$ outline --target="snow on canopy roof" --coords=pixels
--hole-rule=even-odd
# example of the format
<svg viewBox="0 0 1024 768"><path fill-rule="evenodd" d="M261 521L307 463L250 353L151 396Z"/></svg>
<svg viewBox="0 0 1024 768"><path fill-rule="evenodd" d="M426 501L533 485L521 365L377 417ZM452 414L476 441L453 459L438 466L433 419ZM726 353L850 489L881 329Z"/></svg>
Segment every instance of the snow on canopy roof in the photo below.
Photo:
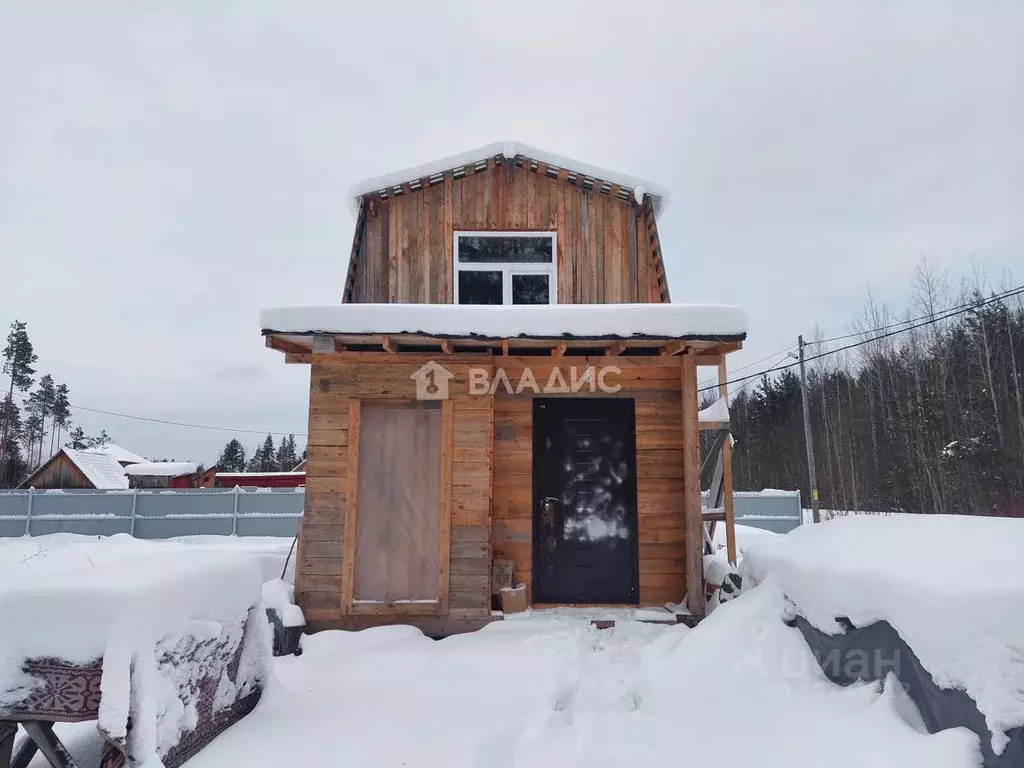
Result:
<svg viewBox="0 0 1024 768"><path fill-rule="evenodd" d="M390 188L499 156L512 160L518 155L555 167L631 189L639 202L645 194L650 195L655 214L659 215L667 207L670 195L668 190L655 182L642 179L623 173L602 168L556 154L518 142L505 141L484 146L461 153L365 180L352 187L348 193L353 215L357 213L360 199L364 195Z"/></svg>
<svg viewBox="0 0 1024 768"><path fill-rule="evenodd" d="M87 452L102 454L112 457L115 461L125 463L142 463L147 461L147 459L131 452L124 448L114 443L106 443L105 445L87 449Z"/></svg>
<svg viewBox="0 0 1024 768"><path fill-rule="evenodd" d="M127 466L124 471L127 476L146 476L177 477L182 475L193 474L198 470L198 464L193 462L143 462Z"/></svg>
<svg viewBox="0 0 1024 768"><path fill-rule="evenodd" d="M82 451L65 448L64 452L72 463L83 473L96 489L112 490L128 488L128 480L123 468L113 456L108 454L94 451Z"/></svg>
<svg viewBox="0 0 1024 768"><path fill-rule="evenodd" d="M698 412L698 423L729 423L730 417L727 398L720 397L711 404Z"/></svg>
<svg viewBox="0 0 1024 768"><path fill-rule="evenodd" d="M733 340L746 338L747 320L745 313L736 306L682 304L528 305L350 304L325 306L267 308L261 312L260 321L264 333L315 334L416 334L445 338L477 338L486 339L541 338L621 339L638 338L705 340Z"/></svg>

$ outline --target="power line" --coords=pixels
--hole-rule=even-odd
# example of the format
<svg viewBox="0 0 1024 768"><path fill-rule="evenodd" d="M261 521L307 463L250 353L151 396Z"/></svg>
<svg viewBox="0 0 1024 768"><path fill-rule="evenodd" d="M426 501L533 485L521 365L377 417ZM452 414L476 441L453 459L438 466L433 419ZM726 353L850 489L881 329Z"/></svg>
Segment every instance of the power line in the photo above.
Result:
<svg viewBox="0 0 1024 768"><path fill-rule="evenodd" d="M781 354L785 360L785 357L791 350L795 349L797 345L793 344L783 349L769 354L759 359L745 365L737 368L732 371L734 374L752 367L769 359L774 358ZM714 386L718 386L717 381L709 377L701 381L701 385L715 381ZM765 370L770 371L781 361L778 361Z"/></svg>
<svg viewBox="0 0 1024 768"><path fill-rule="evenodd" d="M941 321L1002 300L1017 295L1024 294L1024 285L1000 294L994 295L987 299L964 305L954 311L947 312L941 316L932 317L924 322L919 323L885 333L834 349L805 358L805 363L844 351L866 345L866 344L903 333ZM799 361L795 361L784 366L776 368L770 368L750 375L727 381L726 385L737 383L760 377L774 370L783 371L799 365ZM865 331L864 334L870 334L887 327ZM703 391L720 386L716 384L711 387L706 387L697 391Z"/></svg>
<svg viewBox="0 0 1024 768"><path fill-rule="evenodd" d="M260 435L307 437L306 433L295 432L291 433L247 429L210 425L196 424L116 412L79 405L70 404L71 409L132 420L175 426L236 433ZM23 403L27 401L26 397L18 392L14 395L21 399Z"/></svg>
<svg viewBox="0 0 1024 768"><path fill-rule="evenodd" d="M977 300L956 305L921 316L900 321L891 324L860 332L855 332L848 334L816 341L808 342L806 346L833 342L861 336L865 333L872 333L884 331L920 321L931 319L940 320L946 318L937 316L949 312L981 306ZM1024 290L1024 284L997 294L993 294L987 301L996 301L1014 296Z"/></svg>

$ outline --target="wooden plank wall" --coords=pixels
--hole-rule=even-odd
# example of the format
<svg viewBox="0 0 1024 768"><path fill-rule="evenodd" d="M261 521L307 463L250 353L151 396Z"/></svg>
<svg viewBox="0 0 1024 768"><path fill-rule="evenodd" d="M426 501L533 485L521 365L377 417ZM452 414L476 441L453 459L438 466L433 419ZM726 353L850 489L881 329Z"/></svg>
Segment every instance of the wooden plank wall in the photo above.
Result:
<svg viewBox="0 0 1024 768"><path fill-rule="evenodd" d="M311 373L306 505L300 532L297 556L296 598L310 619L320 621L338 619L349 612L342 598L349 467L350 406L355 402L375 399L414 400L415 386L411 376L427 359L406 357L369 363L357 362L345 355L318 355L313 356ZM446 365L455 377L448 382L452 401L452 498L447 508L451 513L449 590L447 613L454 618L484 618L490 614L490 572L491 438L493 423L491 399L468 396L468 361ZM489 366L489 361L473 365Z"/></svg>
<svg viewBox="0 0 1024 768"><path fill-rule="evenodd" d="M486 169L455 179L449 174L442 183L412 191L408 187L397 197L369 200L350 300L356 302L450 303L452 299L452 235L455 230L540 230L557 232L558 274L557 299L559 303L619 303L663 301L655 254L656 228L649 200L641 206L595 191L515 165L511 181L507 165L495 166L492 159Z"/></svg>
<svg viewBox="0 0 1024 768"><path fill-rule="evenodd" d="M686 535L684 509L681 373L679 358L642 359L606 358L603 363L619 365L623 372L613 378L624 387L616 396L635 398L636 417L640 602L648 606L680 601L686 592ZM532 585L532 399L527 392L517 396L498 393L494 404L494 513L492 541L494 556L514 560L516 581ZM503 368L514 383L527 363L539 382L545 382L555 361L545 363L537 358L495 358L495 368ZM563 359L559 363L564 374L570 365L583 365Z"/></svg>
<svg viewBox="0 0 1024 768"><path fill-rule="evenodd" d="M70 488L91 489L95 486L76 465L63 453L58 453L39 473L32 478L31 486L37 489L51 489Z"/></svg>

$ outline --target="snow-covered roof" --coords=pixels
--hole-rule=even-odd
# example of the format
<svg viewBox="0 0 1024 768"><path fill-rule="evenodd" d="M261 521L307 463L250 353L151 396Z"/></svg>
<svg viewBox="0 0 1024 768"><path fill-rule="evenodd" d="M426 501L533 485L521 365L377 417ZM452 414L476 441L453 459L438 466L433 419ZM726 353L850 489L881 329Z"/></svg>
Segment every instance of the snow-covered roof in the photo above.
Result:
<svg viewBox="0 0 1024 768"><path fill-rule="evenodd" d="M730 418L728 406L727 398L721 397L705 408L698 411L698 423L728 423Z"/></svg>
<svg viewBox="0 0 1024 768"><path fill-rule="evenodd" d="M341 304L324 306L270 308L261 312L260 321L264 333L311 334L416 334L444 338L508 339L517 338L553 339L557 338L612 339L646 338L692 340L733 340L746 338L747 320L745 313L736 306L687 304L521 305L374 304Z"/></svg>
<svg viewBox="0 0 1024 768"><path fill-rule="evenodd" d="M147 476L176 477L194 474L198 469L199 464L192 462L143 462L127 466L124 471L127 476Z"/></svg>
<svg viewBox="0 0 1024 768"><path fill-rule="evenodd" d="M109 456L118 462L129 464L146 462L147 459L132 452L114 443L107 443L105 445L87 449L87 452L101 454Z"/></svg>
<svg viewBox="0 0 1024 768"><path fill-rule="evenodd" d="M112 490L128 488L128 480L124 469L112 455L95 451L82 451L66 448L62 450L69 459L86 477L96 489Z"/></svg>
<svg viewBox="0 0 1024 768"><path fill-rule="evenodd" d="M355 216L361 196L399 186L405 183L429 177L499 156L509 160L521 156L581 175L619 185L630 190L639 203L646 194L651 197L655 214L659 215L668 206L669 192L659 184L623 173L599 167L518 142L505 141L491 144L457 154L368 179L353 186L347 194Z"/></svg>

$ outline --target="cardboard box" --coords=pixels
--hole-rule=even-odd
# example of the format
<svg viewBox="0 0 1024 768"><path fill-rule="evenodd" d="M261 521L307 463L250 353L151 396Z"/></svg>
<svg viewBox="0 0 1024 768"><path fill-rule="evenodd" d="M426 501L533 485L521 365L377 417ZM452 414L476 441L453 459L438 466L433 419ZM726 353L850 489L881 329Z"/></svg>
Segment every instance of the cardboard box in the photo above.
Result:
<svg viewBox="0 0 1024 768"><path fill-rule="evenodd" d="M500 590L500 598L503 613L518 613L528 609L527 592L525 584L519 584L514 587L505 587Z"/></svg>

